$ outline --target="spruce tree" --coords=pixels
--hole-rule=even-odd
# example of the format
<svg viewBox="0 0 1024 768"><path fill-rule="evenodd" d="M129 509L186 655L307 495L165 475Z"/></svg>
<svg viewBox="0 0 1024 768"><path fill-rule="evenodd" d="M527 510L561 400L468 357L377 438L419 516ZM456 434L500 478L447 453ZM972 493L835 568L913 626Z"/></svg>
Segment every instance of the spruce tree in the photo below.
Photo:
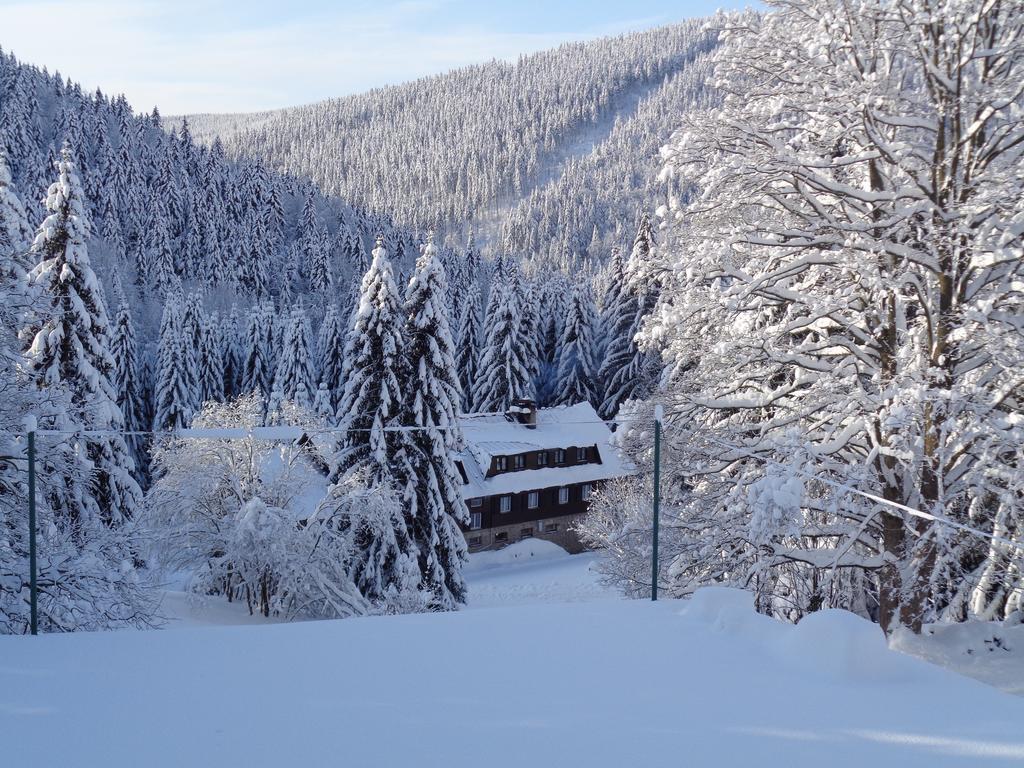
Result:
<svg viewBox="0 0 1024 768"><path fill-rule="evenodd" d="M89 517L94 514L111 525L133 518L141 505L141 490L132 475L134 468L130 450L119 433L125 426L112 379L116 368L110 351L109 324L100 284L92 269L86 244L89 228L84 212L82 187L73 162L70 148L64 145L58 167L59 178L48 190L46 207L49 214L40 227L31 249L39 262L27 278L34 297L32 339L25 355L40 387L59 386L70 392L72 412L67 416L84 429L105 433L83 437L86 455L92 466L90 487L73 491L79 514Z"/></svg>
<svg viewBox="0 0 1024 768"><path fill-rule="evenodd" d="M222 320L219 336L221 344L221 357L224 375L223 382L223 390L225 399L233 399L242 392L242 381L244 365L244 360L240 344L240 320L237 305L232 305L230 314Z"/></svg>
<svg viewBox="0 0 1024 768"><path fill-rule="evenodd" d="M477 378L474 390L474 410L478 412L493 412L506 410L514 399L532 396L533 388L529 365L530 342L521 335L521 293L516 281L516 273L510 271L504 260L498 259L488 301L486 325L486 339L477 369Z"/></svg>
<svg viewBox="0 0 1024 768"><path fill-rule="evenodd" d="M648 395L657 381L657 360L640 349L635 339L645 317L651 310L656 296L644 277L645 270L652 258L653 234L649 218L645 212L641 217L630 257L621 277L622 282L617 301L609 308L608 323L605 330L608 336L608 344L604 360L600 370L600 379L604 388L600 414L605 418L613 418L622 403L629 399L638 399Z"/></svg>
<svg viewBox="0 0 1024 768"><path fill-rule="evenodd" d="M340 316L334 303L328 305L318 336L319 370L319 383L325 387L331 408L331 420L338 405L338 401L344 385L343 376L345 341Z"/></svg>
<svg viewBox="0 0 1024 768"><path fill-rule="evenodd" d="M595 312L589 286L586 282L580 281L574 286L560 343L560 353L556 403L560 405L571 405L585 401L596 405L598 400L597 389L595 385L595 367L593 359L593 329Z"/></svg>
<svg viewBox="0 0 1024 768"><path fill-rule="evenodd" d="M243 348L244 354L242 374L242 393L257 393L266 401L271 393L273 374L273 318L263 305L254 305L250 311Z"/></svg>
<svg viewBox="0 0 1024 768"><path fill-rule="evenodd" d="M461 392L446 308L448 289L445 272L431 234L407 289L405 305L406 323L406 352L410 373L403 423L417 429L410 434L416 449L413 459L418 497L417 514L412 523L411 533L418 548L422 587L433 595L432 603L436 608L448 610L465 601L465 585L460 571L467 558L465 541L458 524L468 522L467 508L461 494L461 478L452 458L462 443L457 418L461 403Z"/></svg>
<svg viewBox="0 0 1024 768"><path fill-rule="evenodd" d="M390 520L388 530L366 530L358 544L358 551L350 567L352 578L367 599L381 601L396 591L404 591L408 582L408 563L419 560L409 523L416 515L415 474L412 467L413 448L407 431L386 429L398 425L406 376L403 366L404 341L401 302L389 259L379 237L371 265L361 283L360 301L346 342L344 371L345 387L337 415L340 426L345 430L337 459L342 478L358 476L366 485L395 488L402 498L407 514Z"/></svg>
<svg viewBox="0 0 1024 768"><path fill-rule="evenodd" d="M4 151L0 147L0 256L5 258L10 257L17 272L22 272L30 265L27 253L32 236L26 212L14 188Z"/></svg>
<svg viewBox="0 0 1024 768"><path fill-rule="evenodd" d="M191 353L191 345L186 344L183 338L183 302L179 291L172 290L165 301L160 329L158 356L154 394L154 418L153 429L159 431L187 428L193 416L192 404L195 399L192 389L191 376L185 370L195 371L195 361Z"/></svg>
<svg viewBox="0 0 1024 768"><path fill-rule="evenodd" d="M481 294L478 279L474 276L467 285L466 295L464 296L458 321L458 339L456 353L456 363L462 390L462 409L468 411L472 409L472 389L476 379L478 354L480 354L480 343L482 327Z"/></svg>
<svg viewBox="0 0 1024 768"><path fill-rule="evenodd" d="M326 244L326 238L318 236L311 242L307 244L307 252L309 260L309 291L322 297L330 293L334 284L330 261L330 254Z"/></svg>
<svg viewBox="0 0 1024 768"><path fill-rule="evenodd" d="M115 366L112 379L116 393L117 404L121 411L126 432L125 440L131 452L135 467L135 479L144 486L148 465L148 459L145 436L138 433L147 429L149 424L146 418L146 411L140 378L134 326L129 306L125 298L121 295L111 340L111 351Z"/></svg>
<svg viewBox="0 0 1024 768"><path fill-rule="evenodd" d="M223 402L225 398L224 387L225 376L223 358L223 343L220 335L224 327L215 314L206 319L202 326L201 337L197 358L198 370L198 388L200 409L207 402Z"/></svg>
<svg viewBox="0 0 1024 768"><path fill-rule="evenodd" d="M335 407L331 400L332 400L330 392L326 384L321 380L313 400L312 409L316 416L320 418L325 423L333 423L335 414Z"/></svg>
<svg viewBox="0 0 1024 768"><path fill-rule="evenodd" d="M304 310L300 305L293 310L287 324L274 381L274 389L285 399L307 409L311 406L310 393L314 391L315 379L310 327Z"/></svg>
<svg viewBox="0 0 1024 768"><path fill-rule="evenodd" d="M158 205L152 213L147 250L147 259L150 270L144 287L155 289L160 296L166 297L174 285L176 277L174 251L168 224L168 215L163 205Z"/></svg>

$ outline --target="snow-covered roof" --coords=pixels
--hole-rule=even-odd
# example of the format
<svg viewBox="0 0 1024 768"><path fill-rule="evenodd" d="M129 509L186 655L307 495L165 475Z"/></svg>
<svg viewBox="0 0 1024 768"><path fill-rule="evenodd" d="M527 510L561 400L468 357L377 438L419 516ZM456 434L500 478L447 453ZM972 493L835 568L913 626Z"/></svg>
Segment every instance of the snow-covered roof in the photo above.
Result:
<svg viewBox="0 0 1024 768"><path fill-rule="evenodd" d="M463 498L513 493L579 483L600 481L631 474L633 469L610 443L611 430L588 402L575 405L538 409L535 428L512 420L503 413L472 414L460 416L459 420L466 447L459 457L465 470L468 481L463 487ZM504 456L576 446L596 446L601 463L574 464L504 472L489 478L485 476L494 456Z"/></svg>

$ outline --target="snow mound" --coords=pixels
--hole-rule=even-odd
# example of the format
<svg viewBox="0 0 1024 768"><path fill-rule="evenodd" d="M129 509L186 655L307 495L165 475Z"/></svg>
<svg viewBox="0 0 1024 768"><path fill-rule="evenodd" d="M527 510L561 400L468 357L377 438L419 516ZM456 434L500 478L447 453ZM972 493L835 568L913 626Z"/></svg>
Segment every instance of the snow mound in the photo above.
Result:
<svg viewBox="0 0 1024 768"><path fill-rule="evenodd" d="M851 681L903 682L912 679L918 666L890 651L883 633L879 626L848 611L837 609L829 609L813 613L805 617L786 634L779 647L780 656L799 663L801 669L813 671L829 679Z"/></svg>
<svg viewBox="0 0 1024 768"><path fill-rule="evenodd" d="M704 587L697 590L689 599L685 600L679 614L687 619L705 624L717 632L742 633L749 631L757 632L773 626L782 627L781 623L755 612L752 594L741 589L720 587Z"/></svg>
<svg viewBox="0 0 1024 768"><path fill-rule="evenodd" d="M1011 693L1024 696L1024 623L972 621L961 623L927 625L920 636L905 629L896 630L890 642L890 648L951 669Z"/></svg>
<svg viewBox="0 0 1024 768"><path fill-rule="evenodd" d="M473 571L529 562L540 562L573 557L568 552L553 542L540 539L527 539L512 544L499 550L481 552L470 555L465 571Z"/></svg>

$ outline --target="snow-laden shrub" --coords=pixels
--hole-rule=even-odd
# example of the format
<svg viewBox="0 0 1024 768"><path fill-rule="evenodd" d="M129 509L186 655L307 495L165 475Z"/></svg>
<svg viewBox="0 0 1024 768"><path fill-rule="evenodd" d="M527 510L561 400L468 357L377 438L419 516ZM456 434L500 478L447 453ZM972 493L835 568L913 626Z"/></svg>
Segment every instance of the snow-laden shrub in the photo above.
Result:
<svg viewBox="0 0 1024 768"><path fill-rule="evenodd" d="M370 607L360 596L347 572L351 537L331 510L319 508L328 484L302 442L264 439L251 435L241 439L174 437L157 446L154 457L158 479L148 496L148 526L156 543L154 551L155 562L167 573L189 573L189 589L204 594L222 594L230 600L245 600L251 611L288 618L343 617L366 612ZM208 403L194 420L194 429L253 428L262 425L262 405L257 395L249 395L225 404ZM291 406L282 409L294 426L309 418Z"/></svg>

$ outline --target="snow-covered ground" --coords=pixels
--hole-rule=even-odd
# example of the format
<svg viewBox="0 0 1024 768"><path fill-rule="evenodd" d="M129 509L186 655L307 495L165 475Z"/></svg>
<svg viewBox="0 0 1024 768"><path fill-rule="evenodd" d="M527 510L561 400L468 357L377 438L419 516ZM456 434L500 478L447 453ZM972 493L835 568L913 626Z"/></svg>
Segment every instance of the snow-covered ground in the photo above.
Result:
<svg viewBox="0 0 1024 768"><path fill-rule="evenodd" d="M591 555L569 556L546 542L533 541L473 557L468 573L471 609L455 613L254 626L212 626L254 621L243 608L214 600L201 610L179 593L167 593L165 612L179 617L167 631L0 638L0 749L4 765L78 766L333 765L374 766L626 766L675 765L884 766L1005 765L1024 760L1024 699L886 648L878 628L839 610L814 614L795 627L755 614L744 592L704 589L690 601L625 601L598 585ZM1024 665L1018 655L997 676L1024 680ZM967 642L949 635L940 646L953 657ZM939 654L937 645L919 640L914 652Z"/></svg>

